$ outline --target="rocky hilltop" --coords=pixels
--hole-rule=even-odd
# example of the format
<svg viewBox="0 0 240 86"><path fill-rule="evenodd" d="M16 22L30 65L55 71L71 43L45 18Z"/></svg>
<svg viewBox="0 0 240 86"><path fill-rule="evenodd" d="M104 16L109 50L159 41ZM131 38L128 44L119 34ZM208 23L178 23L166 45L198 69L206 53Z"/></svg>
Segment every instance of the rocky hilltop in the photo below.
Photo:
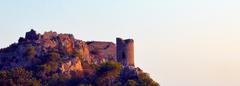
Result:
<svg viewBox="0 0 240 86"><path fill-rule="evenodd" d="M121 45L117 45L112 42L92 41L84 41L75 39L73 35L69 34L59 34L56 32L52 32L52 31L41 34L33 30L26 33L25 37L20 37L17 43L12 44L8 47L0 50L0 84L4 86L15 85L31 86L34 85L38 86L41 85L50 85L57 86L55 85L66 86L84 85L95 86L137 86L160 86L150 78L147 73L145 73L139 68L134 66L133 50L130 44L131 41L118 38L118 41L121 41Z"/></svg>

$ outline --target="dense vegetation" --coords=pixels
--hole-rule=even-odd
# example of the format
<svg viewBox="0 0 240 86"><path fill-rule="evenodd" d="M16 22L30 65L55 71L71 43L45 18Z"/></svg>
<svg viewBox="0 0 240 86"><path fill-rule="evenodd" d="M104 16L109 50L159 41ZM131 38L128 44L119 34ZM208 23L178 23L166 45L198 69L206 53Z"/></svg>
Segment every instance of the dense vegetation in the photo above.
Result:
<svg viewBox="0 0 240 86"><path fill-rule="evenodd" d="M60 86L64 85L71 86L159 86L158 84L151 79L148 75L148 74L141 72L143 73L138 74L135 76L119 76L124 72L122 68L122 67L119 63L111 61L102 64L98 66L93 69L97 72L94 75L81 77L83 76L74 76L70 74L68 75L69 74L63 75L65 74L54 73L50 74L51 71L55 71L55 67L46 66L46 69L45 66L49 64L44 64L43 69L39 69L41 70L39 71L28 70L24 68L16 68L8 70L0 71L0 84L3 86L17 86L21 85L26 86L39 86L43 85L56 86Z"/></svg>

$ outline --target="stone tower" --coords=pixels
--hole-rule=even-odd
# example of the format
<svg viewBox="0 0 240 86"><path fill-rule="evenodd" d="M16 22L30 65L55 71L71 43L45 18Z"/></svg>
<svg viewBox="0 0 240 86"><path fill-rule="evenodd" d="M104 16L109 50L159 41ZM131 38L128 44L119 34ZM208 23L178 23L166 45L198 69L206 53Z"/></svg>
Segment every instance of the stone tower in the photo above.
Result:
<svg viewBox="0 0 240 86"><path fill-rule="evenodd" d="M118 38L116 39L117 49L117 61L119 62L124 66L134 66L134 40L132 39L128 39L124 40L120 38Z"/></svg>

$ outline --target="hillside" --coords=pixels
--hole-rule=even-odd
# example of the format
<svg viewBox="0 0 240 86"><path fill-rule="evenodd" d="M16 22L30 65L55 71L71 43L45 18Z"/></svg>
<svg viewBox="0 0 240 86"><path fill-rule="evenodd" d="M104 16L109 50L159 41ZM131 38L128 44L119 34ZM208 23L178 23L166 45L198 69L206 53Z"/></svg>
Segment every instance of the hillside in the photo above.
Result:
<svg viewBox="0 0 240 86"><path fill-rule="evenodd" d="M51 31L40 34L33 30L26 33L25 37L20 37L17 43L12 44L8 47L0 50L0 84L4 86L40 86L44 85L51 86L159 86L159 84L152 80L147 73L143 72L140 68L134 66L134 58L129 59L124 55L123 57L116 55L119 54L118 48L117 45L112 42L92 41L84 41L75 39L73 35L69 34L60 34ZM134 55L129 54L129 58ZM122 49L125 50L129 50L126 48ZM122 51L122 53L127 53L124 51Z"/></svg>

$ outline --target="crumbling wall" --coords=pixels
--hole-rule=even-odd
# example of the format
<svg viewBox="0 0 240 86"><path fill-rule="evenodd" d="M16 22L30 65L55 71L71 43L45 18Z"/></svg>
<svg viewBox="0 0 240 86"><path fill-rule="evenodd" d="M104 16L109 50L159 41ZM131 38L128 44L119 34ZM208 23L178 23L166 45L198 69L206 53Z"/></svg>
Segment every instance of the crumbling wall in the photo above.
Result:
<svg viewBox="0 0 240 86"><path fill-rule="evenodd" d="M124 40L120 38L118 38L116 39L117 45L117 61L124 65L125 66L134 66L134 40L132 39L128 39Z"/></svg>

